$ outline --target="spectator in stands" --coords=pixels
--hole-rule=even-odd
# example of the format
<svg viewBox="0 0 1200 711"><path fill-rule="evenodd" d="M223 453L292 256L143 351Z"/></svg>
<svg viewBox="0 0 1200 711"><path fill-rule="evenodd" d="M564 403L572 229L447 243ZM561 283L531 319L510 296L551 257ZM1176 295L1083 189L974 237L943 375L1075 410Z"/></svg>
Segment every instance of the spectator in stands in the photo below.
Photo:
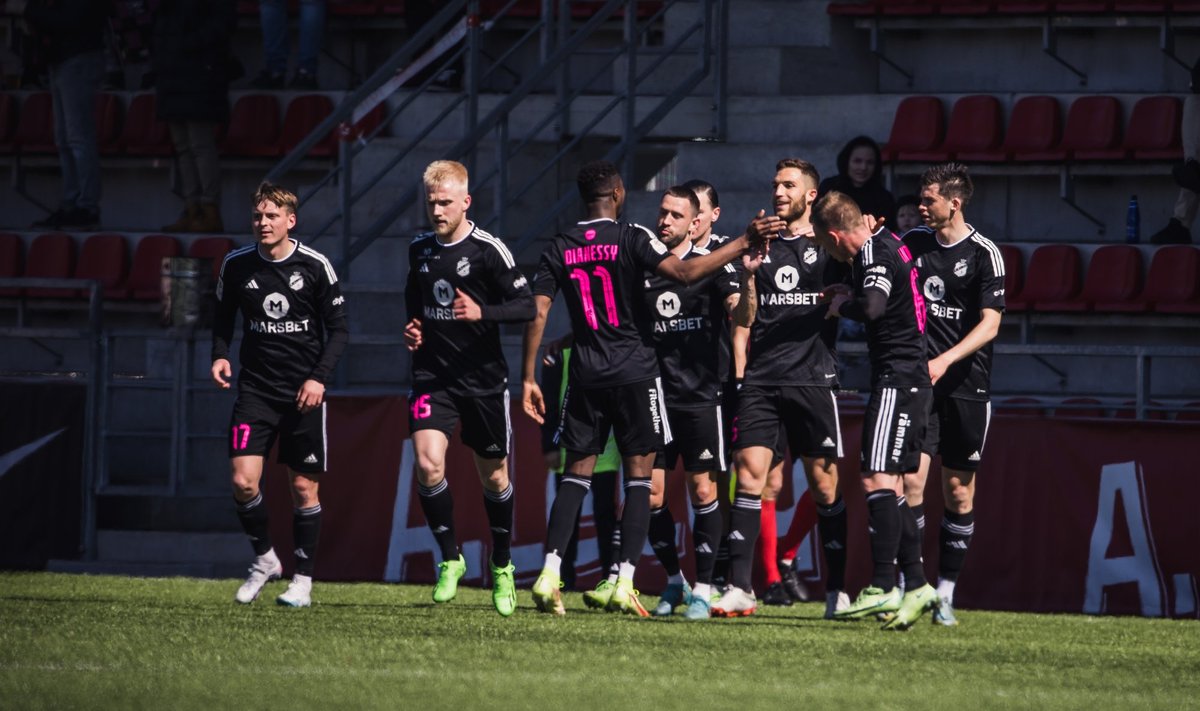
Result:
<svg viewBox="0 0 1200 711"><path fill-rule="evenodd" d="M1200 59L1192 66L1190 88L1192 93L1185 98L1182 117L1181 138L1185 162L1173 170L1174 177L1180 188L1172 217L1165 227L1151 236L1150 241L1157 244L1188 243L1192 241L1191 228L1200 206Z"/></svg>
<svg viewBox="0 0 1200 711"><path fill-rule="evenodd" d="M288 17L286 0L259 0L259 10L263 36L264 68L257 78L253 80L252 87L260 89L278 89L284 87L289 55ZM299 33L297 67L288 88L303 90L313 90L317 88L317 65L325 28L326 0L299 0Z"/></svg>
<svg viewBox="0 0 1200 711"><path fill-rule="evenodd" d="M180 187L185 203L183 213L177 221L162 228L166 232L195 232L218 233L224 231L219 205L221 176L215 132L219 124L229 119L228 99L230 40L236 21L236 0L175 0L160 4L154 28L154 60L158 118L168 124L177 156Z"/></svg>
<svg viewBox="0 0 1200 711"><path fill-rule="evenodd" d="M818 188L821 196L833 190L846 194L856 202L862 212L883 219L889 229L896 229L895 216L896 206L892 195L883 184L880 172L881 156L878 144L868 136L860 135L850 140L839 153L837 159L838 174L823 181Z"/></svg>
<svg viewBox="0 0 1200 711"><path fill-rule="evenodd" d="M103 33L106 17L105 3L86 0L7 0L5 7L10 14L23 16L36 44L43 50L48 69L54 117L54 131L62 177L62 193L59 208L45 218L34 223L35 228L57 228L96 229L100 218L99 203L101 188L94 103L105 72Z"/></svg>
<svg viewBox="0 0 1200 711"><path fill-rule="evenodd" d="M896 207L896 222L893 227L896 234L901 235L923 224L919 209L919 198L915 195L906 195L897 200Z"/></svg>

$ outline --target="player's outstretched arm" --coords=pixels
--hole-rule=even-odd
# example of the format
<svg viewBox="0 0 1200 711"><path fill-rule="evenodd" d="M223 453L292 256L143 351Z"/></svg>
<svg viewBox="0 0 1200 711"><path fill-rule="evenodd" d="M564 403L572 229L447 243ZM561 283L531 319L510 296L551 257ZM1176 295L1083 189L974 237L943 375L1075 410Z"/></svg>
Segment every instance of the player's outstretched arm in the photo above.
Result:
<svg viewBox="0 0 1200 711"><path fill-rule="evenodd" d="M787 225L785 221L774 215L767 216L761 209L758 216L751 221L744 234L728 242L715 251L683 261L671 254L659 264L656 270L660 276L687 285L705 277L752 249L760 249L765 250L768 240L773 239L786 230Z"/></svg>
<svg viewBox="0 0 1200 711"><path fill-rule="evenodd" d="M993 340L998 334L1002 315L999 310L991 308L981 309L980 321L954 346L929 361L929 371L932 383L936 383L954 363L966 358Z"/></svg>

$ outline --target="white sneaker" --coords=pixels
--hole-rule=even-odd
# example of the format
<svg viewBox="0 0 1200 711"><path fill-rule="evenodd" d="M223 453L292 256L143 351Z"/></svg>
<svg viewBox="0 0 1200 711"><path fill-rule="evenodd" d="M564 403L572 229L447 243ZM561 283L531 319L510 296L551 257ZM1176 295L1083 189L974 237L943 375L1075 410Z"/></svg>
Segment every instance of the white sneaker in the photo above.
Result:
<svg viewBox="0 0 1200 711"><path fill-rule="evenodd" d="M286 591L277 597L276 602L280 605L292 607L307 607L311 605L312 577L300 574L295 574Z"/></svg>
<svg viewBox="0 0 1200 711"><path fill-rule="evenodd" d="M753 593L749 593L736 586L731 586L712 607L712 617L732 617L749 616L755 612L757 604Z"/></svg>
<svg viewBox="0 0 1200 711"><path fill-rule="evenodd" d="M266 554L257 557L249 570L249 576L244 584L240 586L235 596L236 601L243 604L249 604L255 600L267 582L280 578L283 570L280 561L272 548Z"/></svg>
<svg viewBox="0 0 1200 711"><path fill-rule="evenodd" d="M824 618L828 620L834 619L835 612L841 611L849 608L850 604L850 599L846 592L838 590L831 590L827 592L826 601L826 608Z"/></svg>

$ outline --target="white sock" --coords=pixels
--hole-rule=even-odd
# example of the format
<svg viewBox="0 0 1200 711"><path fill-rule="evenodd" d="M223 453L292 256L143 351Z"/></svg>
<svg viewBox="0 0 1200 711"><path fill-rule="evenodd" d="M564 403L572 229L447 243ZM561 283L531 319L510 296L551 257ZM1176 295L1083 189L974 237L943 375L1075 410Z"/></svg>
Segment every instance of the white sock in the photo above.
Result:
<svg viewBox="0 0 1200 711"><path fill-rule="evenodd" d="M712 594L711 585L706 583L698 583L693 589L693 596L706 600L708 600Z"/></svg>
<svg viewBox="0 0 1200 711"><path fill-rule="evenodd" d="M937 592L939 596L952 604L955 585L957 581L953 581L939 578L937 586Z"/></svg>
<svg viewBox="0 0 1200 711"><path fill-rule="evenodd" d="M558 555L553 553L546 553L543 571L546 572L551 573L556 576L560 575L562 558Z"/></svg>
<svg viewBox="0 0 1200 711"><path fill-rule="evenodd" d="M672 584L685 585L686 581L681 572L674 575L668 576L668 584Z"/></svg>
<svg viewBox="0 0 1200 711"><path fill-rule="evenodd" d="M614 572L610 572L610 573L607 577L607 582L614 584L617 582L618 577L618 573Z"/></svg>
<svg viewBox="0 0 1200 711"><path fill-rule="evenodd" d="M293 576L292 583L294 585L300 585L305 586L311 589L312 583L312 577L297 573Z"/></svg>
<svg viewBox="0 0 1200 711"><path fill-rule="evenodd" d="M621 562L618 574L618 579L624 578L632 581L636 567L634 564L627 562Z"/></svg>
<svg viewBox="0 0 1200 711"><path fill-rule="evenodd" d="M902 571L898 575L898 586L901 592L904 593L906 588L905 583L905 577Z"/></svg>

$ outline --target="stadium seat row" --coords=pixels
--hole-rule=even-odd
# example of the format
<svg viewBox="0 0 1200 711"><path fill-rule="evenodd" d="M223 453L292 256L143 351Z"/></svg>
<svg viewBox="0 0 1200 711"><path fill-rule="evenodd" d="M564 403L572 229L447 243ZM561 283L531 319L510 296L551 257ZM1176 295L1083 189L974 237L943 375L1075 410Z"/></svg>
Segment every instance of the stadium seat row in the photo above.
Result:
<svg viewBox="0 0 1200 711"><path fill-rule="evenodd" d="M1063 312L1200 314L1200 249L1187 245L1173 245L1156 248L1148 269L1144 271L1142 252L1131 245L1107 245L1096 249L1089 260L1086 279L1082 278L1082 261L1079 249L1069 244L1042 245L1034 250L1026 265L1020 250L1015 246L1001 244L1000 248L1005 262L1005 294L1007 310L1011 312Z"/></svg>
<svg viewBox="0 0 1200 711"><path fill-rule="evenodd" d="M222 155L236 157L279 157L289 152L334 110L333 100L322 94L299 95L289 102L281 120L280 99L272 94L248 94L240 97L232 104L229 123L221 128L218 135ZM118 94L101 93L96 98L95 114L99 149L102 155L169 156L173 150L167 126L156 118L154 93L133 95L127 108ZM27 95L18 110L16 97L9 93L0 94L0 154L44 155L56 153L51 97L47 91ZM374 129L383 119L383 106L379 105L356 125L356 136ZM309 157L328 157L336 154L337 147L334 134L330 133L308 153Z"/></svg>
<svg viewBox="0 0 1200 711"><path fill-rule="evenodd" d="M948 0L867 0L860 2L831 2L827 7L828 14L854 16L876 16L982 15L992 13L1012 15L1128 13L1146 14L1189 13L1200 13L1200 1L1195 0Z"/></svg>
<svg viewBox="0 0 1200 711"><path fill-rule="evenodd" d="M1064 128L1058 99L1052 96L1027 96L1016 101L1008 118L1008 130L1004 131L1004 111L998 98L988 95L968 95L955 101L947 127L942 100L933 96L912 96L904 98L897 107L888 141L882 149L884 161L931 162L954 160L969 162L1039 162L1153 160L1174 160L1182 158L1181 135L1181 100L1171 96L1147 96L1136 101L1127 126L1122 137L1123 106L1114 96L1081 96L1071 103Z"/></svg>
<svg viewBox="0 0 1200 711"><path fill-rule="evenodd" d="M1072 397L1057 401L1025 396L1005 398L995 403L995 413L1019 417L1039 417L1052 414L1056 417L1095 418L1111 417L1119 419L1134 419L1136 415L1136 401L1126 400L1114 406L1096 398L1088 397ZM1174 420L1200 422L1200 402L1189 402L1178 407L1169 407L1158 401L1150 400L1146 402L1145 418L1151 420L1169 420L1169 411L1174 410Z"/></svg>
<svg viewBox="0 0 1200 711"><path fill-rule="evenodd" d="M180 242L174 237L166 235L147 235L138 240L131 259L125 235L111 233L94 234L83 241L76 260L76 244L72 236L62 233L45 233L33 239L26 256L22 238L16 234L0 233L0 277L61 278L95 279L101 283L104 298L118 300L153 301L161 296L162 258L184 256ZM186 256L212 259L214 281L224 257L234 246L233 240L225 237L203 237L191 242ZM37 298L87 298L87 291L65 289L19 288L0 288L0 296L12 297L22 295Z"/></svg>
<svg viewBox="0 0 1200 711"><path fill-rule="evenodd" d="M404 16L406 7L404 0L330 0L328 7L329 13L335 16L356 17L371 17L379 15ZM541 16L542 0L514 0L506 13L506 17L519 18L535 18ZM585 19L591 16L605 0L573 0L570 5L571 14L576 19ZM510 0L482 0L480 7L481 14L485 16L493 16L510 4ZM638 2L637 13L638 17L647 17L653 15L662 6L662 2L644 1ZM238 14L257 16L259 3L255 0L241 0L238 4ZM293 8L298 5L297 0L289 0L289 6Z"/></svg>

